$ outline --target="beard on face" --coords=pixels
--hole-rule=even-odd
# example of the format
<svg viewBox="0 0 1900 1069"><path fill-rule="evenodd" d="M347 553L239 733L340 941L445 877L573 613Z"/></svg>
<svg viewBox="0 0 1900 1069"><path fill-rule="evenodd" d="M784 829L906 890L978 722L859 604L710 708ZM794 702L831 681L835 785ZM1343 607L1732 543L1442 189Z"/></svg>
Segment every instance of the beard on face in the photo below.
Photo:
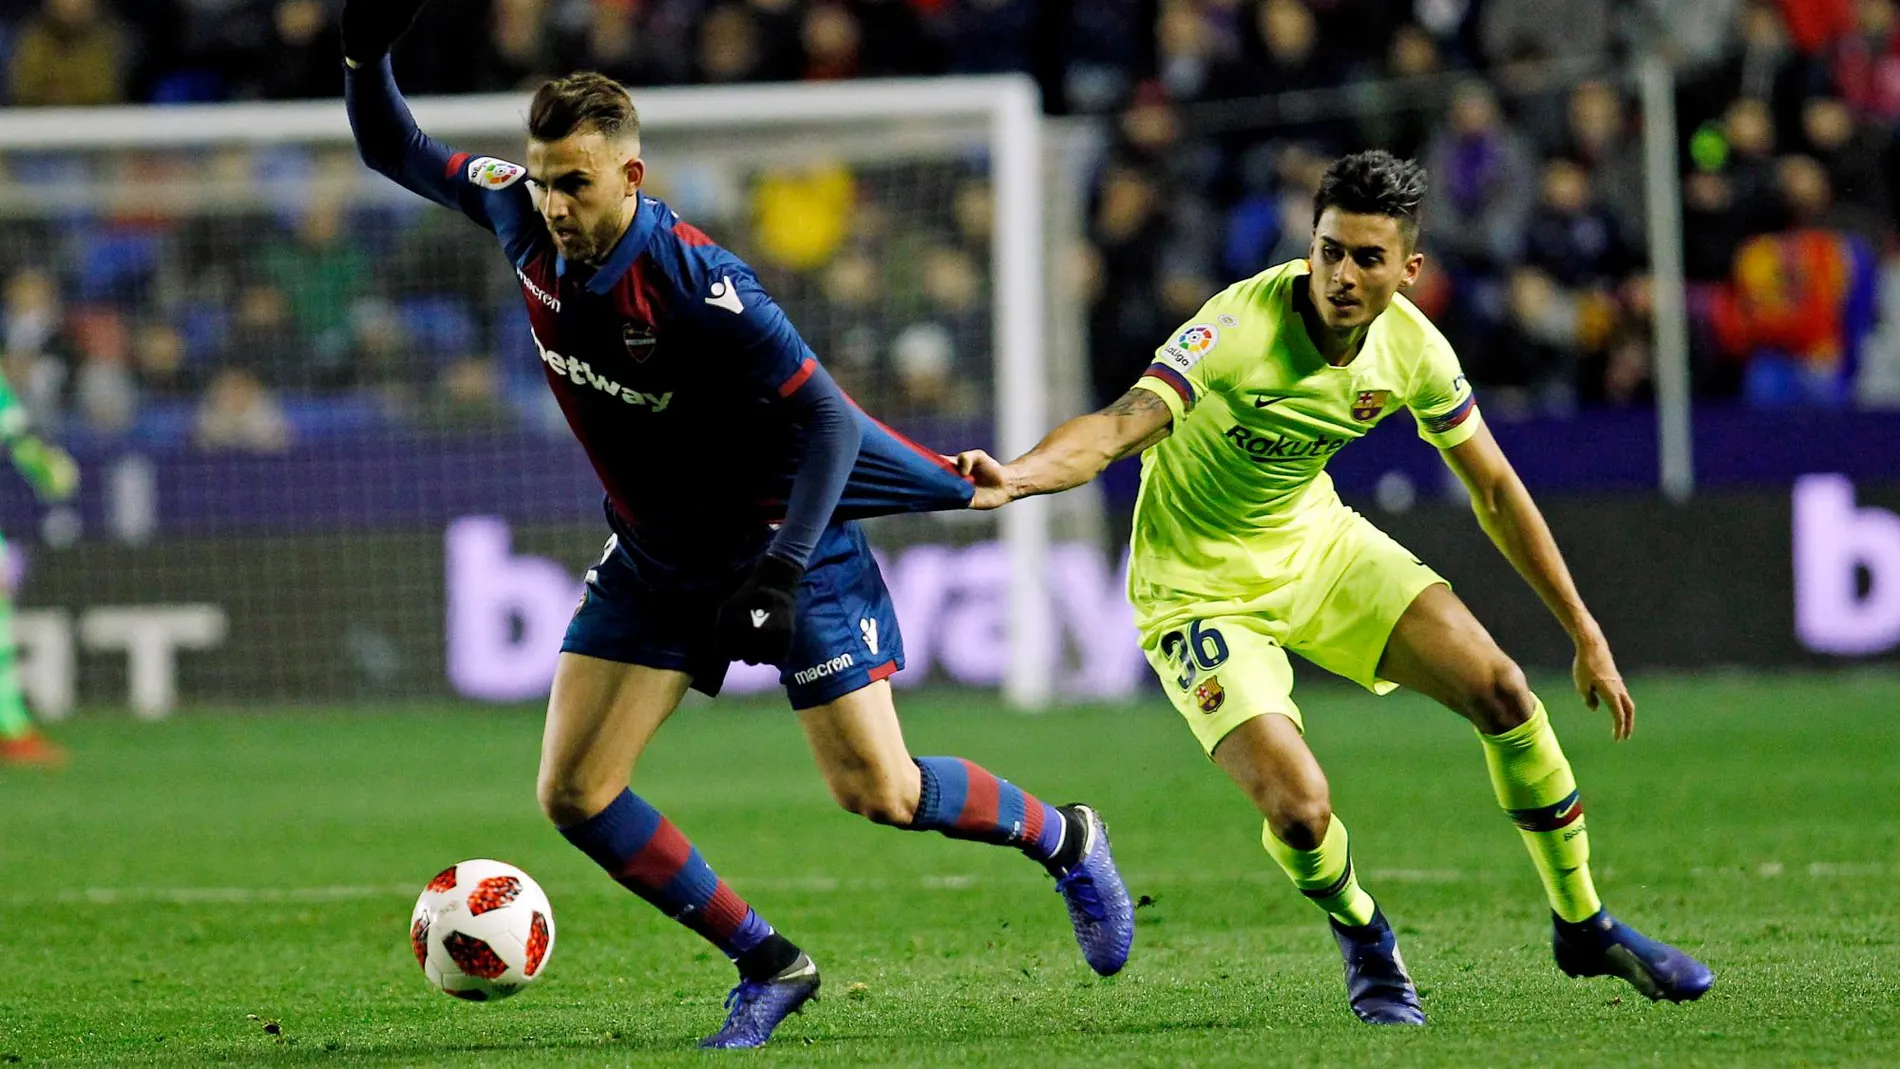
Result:
<svg viewBox="0 0 1900 1069"><path fill-rule="evenodd" d="M571 262L590 263L605 255L618 238L618 220L610 213L594 226L573 228L575 223L571 220L560 232L550 223L546 224L551 234L557 235L557 244L563 256Z"/></svg>

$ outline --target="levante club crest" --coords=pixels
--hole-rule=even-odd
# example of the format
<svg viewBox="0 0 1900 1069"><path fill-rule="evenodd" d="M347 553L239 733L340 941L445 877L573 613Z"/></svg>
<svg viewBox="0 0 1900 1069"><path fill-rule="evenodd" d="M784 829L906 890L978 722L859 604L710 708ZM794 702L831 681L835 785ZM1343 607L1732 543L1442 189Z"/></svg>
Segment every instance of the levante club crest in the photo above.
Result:
<svg viewBox="0 0 1900 1069"><path fill-rule="evenodd" d="M1358 393L1357 398L1351 411L1354 419L1360 422L1370 422L1377 418L1383 409L1390 395L1389 390L1365 390Z"/></svg>
<svg viewBox="0 0 1900 1069"><path fill-rule="evenodd" d="M1216 676L1211 676L1194 690L1194 696L1200 709L1206 713L1215 713L1224 703L1225 693Z"/></svg>
<svg viewBox="0 0 1900 1069"><path fill-rule="evenodd" d="M655 330L651 325L623 324L623 342L630 357L637 363L644 362L652 353L657 339Z"/></svg>

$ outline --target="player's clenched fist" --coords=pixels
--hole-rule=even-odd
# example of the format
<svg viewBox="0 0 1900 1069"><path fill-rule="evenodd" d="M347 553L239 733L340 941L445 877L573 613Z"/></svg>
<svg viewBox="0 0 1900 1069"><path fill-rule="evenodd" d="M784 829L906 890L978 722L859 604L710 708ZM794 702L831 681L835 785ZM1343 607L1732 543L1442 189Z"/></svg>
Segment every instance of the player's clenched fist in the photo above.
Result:
<svg viewBox="0 0 1900 1069"><path fill-rule="evenodd" d="M778 663L784 660L792 640L796 592L805 570L795 563L768 553L760 558L752 574L720 608L715 621L716 640L722 653L749 664Z"/></svg>
<svg viewBox="0 0 1900 1069"><path fill-rule="evenodd" d="M356 65L372 63L381 58L411 25L428 0L346 0L341 20L341 32L345 59Z"/></svg>
<svg viewBox="0 0 1900 1069"><path fill-rule="evenodd" d="M1009 490L1006 467L981 449L960 452L955 459L959 474L971 478L976 488L969 507L976 510L986 510L998 508L1013 499Z"/></svg>

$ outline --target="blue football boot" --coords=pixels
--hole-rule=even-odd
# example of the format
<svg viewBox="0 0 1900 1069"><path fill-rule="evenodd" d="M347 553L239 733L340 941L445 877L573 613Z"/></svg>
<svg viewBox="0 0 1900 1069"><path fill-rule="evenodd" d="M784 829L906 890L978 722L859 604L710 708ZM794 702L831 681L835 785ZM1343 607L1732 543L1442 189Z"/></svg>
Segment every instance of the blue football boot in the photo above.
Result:
<svg viewBox="0 0 1900 1069"><path fill-rule="evenodd" d="M1652 1000L1691 1001L1703 996L1714 984L1714 974L1706 965L1672 946L1649 939L1602 910L1582 922L1570 923L1554 916L1553 947L1557 964L1566 975L1577 977L1610 975L1623 979Z"/></svg>
<svg viewBox="0 0 1900 1069"><path fill-rule="evenodd" d="M756 1048L765 1044L782 1021L816 996L820 985L819 973L814 961L801 952L794 964L768 981L743 980L727 995L726 1004L730 1010L726 1023L717 1033L702 1040L698 1046L708 1049Z"/></svg>
<svg viewBox="0 0 1900 1069"><path fill-rule="evenodd" d="M1360 1019L1368 1023L1386 1025L1424 1025L1425 1018L1415 987L1404 965L1393 930L1381 911L1376 909L1372 920L1364 926L1348 926L1329 916L1331 929L1344 959L1345 977L1351 1009Z"/></svg>
<svg viewBox="0 0 1900 1069"><path fill-rule="evenodd" d="M1091 807L1079 804L1058 807L1081 817L1086 833L1079 861L1065 871L1056 871L1056 889L1064 897L1077 941L1089 966L1101 976L1113 975L1126 965L1134 934L1134 907L1113 859L1106 825Z"/></svg>

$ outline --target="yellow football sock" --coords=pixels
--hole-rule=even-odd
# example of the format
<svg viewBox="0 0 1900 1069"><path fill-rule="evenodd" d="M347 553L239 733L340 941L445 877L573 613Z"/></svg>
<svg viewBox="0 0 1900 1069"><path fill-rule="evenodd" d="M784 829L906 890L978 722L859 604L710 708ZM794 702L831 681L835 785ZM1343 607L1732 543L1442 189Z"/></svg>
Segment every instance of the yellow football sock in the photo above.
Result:
<svg viewBox="0 0 1900 1069"><path fill-rule="evenodd" d="M1497 800L1517 826L1544 885L1553 911L1567 921L1582 921L1602 909L1588 866L1589 850L1587 830L1574 775L1539 701L1529 721L1496 736L1479 733Z"/></svg>
<svg viewBox="0 0 1900 1069"><path fill-rule="evenodd" d="M1343 924L1361 926L1371 922L1376 906L1372 897L1358 885L1350 856L1347 831L1335 814L1320 844L1314 850L1299 850L1279 839L1268 824L1263 831L1263 845L1270 856L1278 863L1304 895Z"/></svg>

